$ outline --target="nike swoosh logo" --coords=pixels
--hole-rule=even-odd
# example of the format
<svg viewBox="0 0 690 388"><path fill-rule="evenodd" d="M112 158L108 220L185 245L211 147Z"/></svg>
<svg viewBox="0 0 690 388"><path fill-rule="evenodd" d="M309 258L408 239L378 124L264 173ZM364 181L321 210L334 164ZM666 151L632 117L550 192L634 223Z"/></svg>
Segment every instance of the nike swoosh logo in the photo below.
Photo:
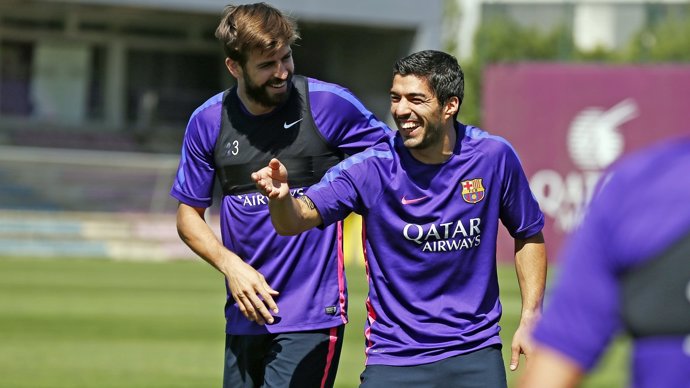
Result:
<svg viewBox="0 0 690 388"><path fill-rule="evenodd" d="M412 199L408 199L403 196L401 200L401 203L404 205L413 204L419 202L428 198L428 196L421 197Z"/></svg>
<svg viewBox="0 0 690 388"><path fill-rule="evenodd" d="M295 125L303 120L303 118L301 118L298 120L288 124L286 121L284 124L284 129L288 129Z"/></svg>

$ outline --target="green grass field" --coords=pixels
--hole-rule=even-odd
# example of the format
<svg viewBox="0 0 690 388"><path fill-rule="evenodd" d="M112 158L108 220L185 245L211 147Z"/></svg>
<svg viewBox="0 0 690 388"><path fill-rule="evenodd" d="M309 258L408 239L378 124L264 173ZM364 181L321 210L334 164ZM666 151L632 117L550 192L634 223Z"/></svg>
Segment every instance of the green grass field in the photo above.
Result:
<svg viewBox="0 0 690 388"><path fill-rule="evenodd" d="M220 387L224 340L222 307L224 302L224 289L221 276L200 260L162 263L122 262L98 260L49 260L0 258L0 388L112 387L132 388L183 387ZM336 386L340 388L356 387L363 367L363 344L364 298L366 287L363 271L359 266L349 266L348 273L350 288L350 319ZM628 342L621 340L610 351L599 369L583 386L589 388L625 387L624 371L627 363ZM508 343L517 323L519 311L519 292L512 266L501 266L500 272L504 313L503 323L504 343ZM509 373L509 386L514 386L516 373ZM507 361L509 357L507 346L503 351Z"/></svg>

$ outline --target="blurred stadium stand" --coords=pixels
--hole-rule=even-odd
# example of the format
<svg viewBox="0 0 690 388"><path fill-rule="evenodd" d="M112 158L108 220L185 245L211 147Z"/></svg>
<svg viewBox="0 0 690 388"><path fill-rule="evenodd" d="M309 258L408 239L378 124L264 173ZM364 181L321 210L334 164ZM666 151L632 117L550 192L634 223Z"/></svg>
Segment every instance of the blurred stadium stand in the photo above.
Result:
<svg viewBox="0 0 690 388"><path fill-rule="evenodd" d="M32 211L0 210L0 254L18 257L63 258L105 258L129 260L162 260L188 258L192 257L189 249L180 242L174 227L174 215L131 213L56 212L48 214Z"/></svg>
<svg viewBox="0 0 690 388"><path fill-rule="evenodd" d="M65 130L48 130L42 129L38 130L31 128L25 128L21 130L8 131L6 135L10 144L22 147L53 147L75 149L106 150L121 151L142 151L143 145L129 134L112 132L112 133L77 132Z"/></svg>
<svg viewBox="0 0 690 388"><path fill-rule="evenodd" d="M167 196L177 165L177 157L173 155L143 154L109 151L77 150L31 147L8 147L0 146L0 177L2 184L0 191L2 208L20 210L48 210L71 211L171 213L176 209L173 200Z"/></svg>
<svg viewBox="0 0 690 388"><path fill-rule="evenodd" d="M175 230L175 203L168 195L177 164L177 156L116 151L77 150L50 148L0 146L0 255L32 257L74 257L157 260L194 257L180 241Z"/></svg>

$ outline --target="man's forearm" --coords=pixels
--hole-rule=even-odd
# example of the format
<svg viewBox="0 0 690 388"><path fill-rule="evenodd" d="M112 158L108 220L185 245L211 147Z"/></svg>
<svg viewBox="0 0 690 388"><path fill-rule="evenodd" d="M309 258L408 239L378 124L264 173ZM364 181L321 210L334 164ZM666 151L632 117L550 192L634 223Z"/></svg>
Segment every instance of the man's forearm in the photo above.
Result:
<svg viewBox="0 0 690 388"><path fill-rule="evenodd" d="M515 265L522 298L522 319L531 320L538 318L541 313L547 272L547 259L545 246L542 234L540 233L525 240L516 240Z"/></svg>
<svg viewBox="0 0 690 388"><path fill-rule="evenodd" d="M321 224L321 219L315 206L309 197L303 196L296 198L290 196L280 199L269 199L269 208L273 225L279 235L295 235L312 228Z"/></svg>
<svg viewBox="0 0 690 388"><path fill-rule="evenodd" d="M241 260L235 254L226 249L205 221L203 217L203 210L180 204L177 213L177 226L178 234L183 242L195 253L226 276L230 271L232 259Z"/></svg>

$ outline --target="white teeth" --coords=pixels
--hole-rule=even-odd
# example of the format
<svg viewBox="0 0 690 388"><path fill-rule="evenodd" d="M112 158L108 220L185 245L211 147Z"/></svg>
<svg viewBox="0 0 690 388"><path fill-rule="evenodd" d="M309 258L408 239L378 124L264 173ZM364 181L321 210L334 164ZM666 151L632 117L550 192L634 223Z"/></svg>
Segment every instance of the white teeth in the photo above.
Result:
<svg viewBox="0 0 690 388"><path fill-rule="evenodd" d="M404 123L400 126L404 129L413 129L419 126L415 123Z"/></svg>

